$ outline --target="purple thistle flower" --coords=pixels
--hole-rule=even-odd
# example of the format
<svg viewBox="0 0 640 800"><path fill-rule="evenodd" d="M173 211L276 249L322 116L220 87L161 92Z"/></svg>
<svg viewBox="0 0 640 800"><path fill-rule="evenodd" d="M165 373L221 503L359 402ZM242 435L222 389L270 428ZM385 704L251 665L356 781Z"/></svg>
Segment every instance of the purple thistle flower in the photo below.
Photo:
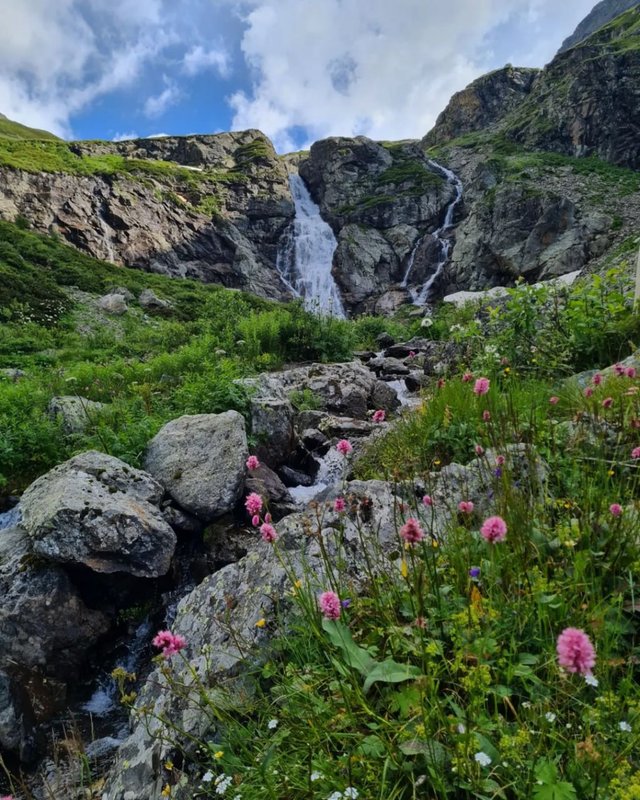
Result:
<svg viewBox="0 0 640 800"><path fill-rule="evenodd" d="M477 579L480 575L480 567L473 567L469 569L469 576L473 579Z"/></svg>

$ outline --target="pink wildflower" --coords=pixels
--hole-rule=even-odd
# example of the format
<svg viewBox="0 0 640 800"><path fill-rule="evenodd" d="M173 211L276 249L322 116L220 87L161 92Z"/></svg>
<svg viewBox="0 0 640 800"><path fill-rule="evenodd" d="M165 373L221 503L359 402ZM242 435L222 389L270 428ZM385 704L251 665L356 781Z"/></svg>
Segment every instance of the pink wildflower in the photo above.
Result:
<svg viewBox="0 0 640 800"><path fill-rule="evenodd" d="M489 411L485 410L482 415L482 418L484 422L489 422L491 419L491 415Z"/></svg>
<svg viewBox="0 0 640 800"><path fill-rule="evenodd" d="M274 527L270 523L264 522L260 528L261 537L264 542L272 543L276 541L277 537L277 533Z"/></svg>
<svg viewBox="0 0 640 800"><path fill-rule="evenodd" d="M637 371L635 367L630 366L626 368L625 373L626 377L631 378L635 378L637 375Z"/></svg>
<svg viewBox="0 0 640 800"><path fill-rule="evenodd" d="M374 423L381 423L385 421L385 417L386 417L385 411L380 409L381 410L376 410L374 414L373 415L372 419Z"/></svg>
<svg viewBox="0 0 640 800"><path fill-rule="evenodd" d="M430 495L424 495L422 499L422 501L423 505L427 507L431 507L434 505L434 501Z"/></svg>
<svg viewBox="0 0 640 800"><path fill-rule="evenodd" d="M348 455L353 451L353 447L349 441L344 438L337 443L336 448L340 453L346 457Z"/></svg>
<svg viewBox="0 0 640 800"><path fill-rule="evenodd" d="M586 387L584 390L584 396L588 398L589 398L593 395L594 391L592 387Z"/></svg>
<svg viewBox="0 0 640 800"><path fill-rule="evenodd" d="M635 460L640 459L640 447L637 447L632 450L631 454L631 458Z"/></svg>
<svg viewBox="0 0 640 800"><path fill-rule="evenodd" d="M260 516L256 513L252 518L252 526L257 528L260 524Z"/></svg>
<svg viewBox="0 0 640 800"><path fill-rule="evenodd" d="M612 397L606 397L602 402L602 404L603 408L607 409L612 407L613 403L614 402Z"/></svg>
<svg viewBox="0 0 640 800"><path fill-rule="evenodd" d="M246 462L246 467L250 470L255 470L260 467L260 463L258 459L255 455L250 455Z"/></svg>
<svg viewBox="0 0 640 800"><path fill-rule="evenodd" d="M480 532L484 539L491 543L496 543L501 542L506 538L507 530L507 526L504 520L499 515L487 518L482 525Z"/></svg>
<svg viewBox="0 0 640 800"><path fill-rule="evenodd" d="M471 514L474 509L474 503L471 501L461 501L458 505L458 510L462 513L467 514Z"/></svg>
<svg viewBox="0 0 640 800"><path fill-rule="evenodd" d="M326 591L320 595L318 602L320 611L325 618L331 620L335 620L339 619L341 612L341 604L339 596L334 591Z"/></svg>
<svg viewBox="0 0 640 800"><path fill-rule="evenodd" d="M260 513L264 504L260 495L256 493L252 493L248 495L245 501L245 507L248 513L253 516Z"/></svg>
<svg viewBox="0 0 640 800"><path fill-rule="evenodd" d="M553 396L549 398L549 403L553 405L557 405L559 402L559 400L560 398L556 396Z"/></svg>
<svg viewBox="0 0 640 800"><path fill-rule="evenodd" d="M410 359L414 359L416 357L417 353L414 351L410 351L408 356Z"/></svg>
<svg viewBox="0 0 640 800"><path fill-rule="evenodd" d="M504 465L506 461L506 457L503 455L498 455L495 460L496 467L497 466L502 466Z"/></svg>
<svg viewBox="0 0 640 800"><path fill-rule="evenodd" d="M159 631L152 641L152 644L156 647L162 650L163 657L168 658L176 654L186 646L186 640L180 634L174 634L167 630L163 631Z"/></svg>
<svg viewBox="0 0 640 800"><path fill-rule="evenodd" d="M425 618L421 616L418 616L414 621L414 625L418 628L422 629L426 629L427 625L427 622Z"/></svg>
<svg viewBox="0 0 640 800"><path fill-rule="evenodd" d="M490 381L487 377L482 377L476 380L473 391L478 396L486 395L489 391L490 387Z"/></svg>
<svg viewBox="0 0 640 800"><path fill-rule="evenodd" d="M473 375L471 372L467 371L462 376L462 382L467 383L473 380Z"/></svg>
<svg viewBox="0 0 640 800"><path fill-rule="evenodd" d="M583 675L590 675L596 662L595 650L588 636L584 631L574 628L566 628L559 636L557 642L557 652L559 665L571 673L579 673Z"/></svg>
<svg viewBox="0 0 640 800"><path fill-rule="evenodd" d="M616 375L620 377L625 375L626 369L623 364L617 363L613 368L615 372Z"/></svg>
<svg viewBox="0 0 640 800"><path fill-rule="evenodd" d="M334 502L334 511L339 512L344 512L346 507L346 503L343 497L337 497Z"/></svg>
<svg viewBox="0 0 640 800"><path fill-rule="evenodd" d="M611 514L615 517L619 517L623 514L623 509L621 505L617 503L612 503L614 504L611 504L609 509Z"/></svg>
<svg viewBox="0 0 640 800"><path fill-rule="evenodd" d="M268 523L271 523L272 521L272 515L269 513L267 513L264 518L264 521Z"/></svg>
<svg viewBox="0 0 640 800"><path fill-rule="evenodd" d="M424 532L420 526L419 522L415 518L411 518L400 528L400 535L408 543L413 544L421 541L424 537Z"/></svg>
<svg viewBox="0 0 640 800"><path fill-rule="evenodd" d="M483 455L485 451L483 447L479 444L475 446L475 452L477 456L481 456Z"/></svg>
<svg viewBox="0 0 640 800"><path fill-rule="evenodd" d="M593 384L597 386L601 384L603 381L603 377L600 373L596 373L593 377L592 380Z"/></svg>
<svg viewBox="0 0 640 800"><path fill-rule="evenodd" d="M446 383L445 379L441 378L437 381L437 388L440 389L445 388L443 387L447 384Z"/></svg>

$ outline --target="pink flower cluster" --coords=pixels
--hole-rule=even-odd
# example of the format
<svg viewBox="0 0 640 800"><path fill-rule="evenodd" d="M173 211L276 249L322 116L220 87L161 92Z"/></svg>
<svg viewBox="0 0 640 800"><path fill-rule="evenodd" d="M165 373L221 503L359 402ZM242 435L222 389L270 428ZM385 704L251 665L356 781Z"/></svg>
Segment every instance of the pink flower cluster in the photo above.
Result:
<svg viewBox="0 0 640 800"><path fill-rule="evenodd" d="M418 521L414 518L410 518L400 529L400 536L408 543L413 544L422 540L425 535Z"/></svg>
<svg viewBox="0 0 640 800"><path fill-rule="evenodd" d="M635 460L640 459L640 446L635 448L631 451L631 458Z"/></svg>
<svg viewBox="0 0 640 800"><path fill-rule="evenodd" d="M245 501L245 507L248 513L252 516L258 515L262 510L263 506L263 502L261 496L255 492L248 495Z"/></svg>
<svg viewBox="0 0 640 800"><path fill-rule="evenodd" d="M612 503L614 504L611 504L609 509L612 516L616 517L620 517L623 513L623 509L621 505L617 503Z"/></svg>
<svg viewBox="0 0 640 800"><path fill-rule="evenodd" d="M476 380L473 391L478 396L486 395L489 391L490 387L490 381L487 377L482 377Z"/></svg>
<svg viewBox="0 0 640 800"><path fill-rule="evenodd" d="M326 591L319 596L318 600L318 604L320 611L325 618L329 620L338 620L341 614L341 604L339 596L334 591Z"/></svg>
<svg viewBox="0 0 640 800"><path fill-rule="evenodd" d="M346 503L343 497L337 497L334 502L334 511L340 513L345 511L346 507Z"/></svg>
<svg viewBox="0 0 640 800"><path fill-rule="evenodd" d="M433 507L434 503L433 498L429 495L424 495L422 499L422 502L425 507Z"/></svg>
<svg viewBox="0 0 640 800"><path fill-rule="evenodd" d="M570 627L565 629L557 639L557 652L559 665L571 673L579 673L586 676L590 675L596 663L596 657L595 650L587 634L582 630Z"/></svg>
<svg viewBox="0 0 640 800"><path fill-rule="evenodd" d="M174 634L167 630L163 631L159 631L152 641L152 644L156 647L162 650L162 657L169 658L182 650L186 645L186 640L180 634Z"/></svg>
<svg viewBox="0 0 640 800"><path fill-rule="evenodd" d="M461 501L458 505L458 509L461 513L466 514L471 514L474 509L474 503L471 501Z"/></svg>
<svg viewBox="0 0 640 800"><path fill-rule="evenodd" d="M262 540L266 542L271 543L275 542L277 538L277 533L273 525L268 522L264 522L260 527L260 531Z"/></svg>
<svg viewBox="0 0 640 800"><path fill-rule="evenodd" d="M250 455L246 462L246 467L250 470L255 470L260 467L260 463L258 459L255 455Z"/></svg>
<svg viewBox="0 0 640 800"><path fill-rule="evenodd" d="M499 516L492 516L485 520L481 527L480 532L484 539L490 543L494 544L502 541L506 538L507 530L506 522Z"/></svg>
<svg viewBox="0 0 640 800"><path fill-rule="evenodd" d="M384 410L378 409L380 410L376 410L372 417L373 422L376 423L381 423L385 421L386 415Z"/></svg>
<svg viewBox="0 0 640 800"><path fill-rule="evenodd" d="M336 447L337 451L346 457L353 451L353 447L349 441L344 438L337 443Z"/></svg>

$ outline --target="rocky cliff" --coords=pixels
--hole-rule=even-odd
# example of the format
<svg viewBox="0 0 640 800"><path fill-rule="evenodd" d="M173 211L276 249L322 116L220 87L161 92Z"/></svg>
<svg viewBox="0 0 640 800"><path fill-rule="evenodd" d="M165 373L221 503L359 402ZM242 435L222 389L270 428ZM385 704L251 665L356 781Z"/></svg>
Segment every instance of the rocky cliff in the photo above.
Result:
<svg viewBox="0 0 640 800"><path fill-rule="evenodd" d="M586 39L602 27L624 12L638 5L637 0L601 0L592 10L580 23L572 34L565 39L558 53L560 53L573 47Z"/></svg>

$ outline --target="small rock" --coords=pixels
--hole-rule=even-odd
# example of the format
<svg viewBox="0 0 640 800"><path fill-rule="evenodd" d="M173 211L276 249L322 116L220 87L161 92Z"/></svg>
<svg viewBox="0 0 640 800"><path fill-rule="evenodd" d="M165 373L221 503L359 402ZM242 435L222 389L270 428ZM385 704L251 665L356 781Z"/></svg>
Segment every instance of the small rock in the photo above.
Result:
<svg viewBox="0 0 640 800"><path fill-rule="evenodd" d="M60 396L52 398L47 409L48 414L52 419L60 418L62 422L62 427L65 433L70 435L83 433L91 422L95 420L96 415L105 407L103 403L93 401L80 396Z"/></svg>
<svg viewBox="0 0 640 800"><path fill-rule="evenodd" d="M25 372L19 369L15 368L4 368L0 370L0 376L4 377L15 382L21 378L25 376Z"/></svg>
<svg viewBox="0 0 640 800"><path fill-rule="evenodd" d="M376 337L376 342L382 349L390 347L395 344L395 338L385 331Z"/></svg>
<svg viewBox="0 0 640 800"><path fill-rule="evenodd" d="M285 485L278 475L263 463L258 469L250 471L245 482L245 493L255 492L267 500L269 509L273 516L277 519L295 510L295 504Z"/></svg>
<svg viewBox="0 0 640 800"><path fill-rule="evenodd" d="M138 301L141 307L150 312L165 313L171 310L173 306L169 301L164 300L159 297L150 289L144 289L139 296Z"/></svg>
<svg viewBox="0 0 640 800"><path fill-rule="evenodd" d="M309 487L313 485L314 480L311 476L307 474L287 466L282 466L278 471L279 475L286 486L294 487L299 486Z"/></svg>
<svg viewBox="0 0 640 800"><path fill-rule="evenodd" d="M126 313L128 310L127 302L124 296L120 294L109 294L102 297L98 300L98 307L107 313L116 316L120 316Z"/></svg>

